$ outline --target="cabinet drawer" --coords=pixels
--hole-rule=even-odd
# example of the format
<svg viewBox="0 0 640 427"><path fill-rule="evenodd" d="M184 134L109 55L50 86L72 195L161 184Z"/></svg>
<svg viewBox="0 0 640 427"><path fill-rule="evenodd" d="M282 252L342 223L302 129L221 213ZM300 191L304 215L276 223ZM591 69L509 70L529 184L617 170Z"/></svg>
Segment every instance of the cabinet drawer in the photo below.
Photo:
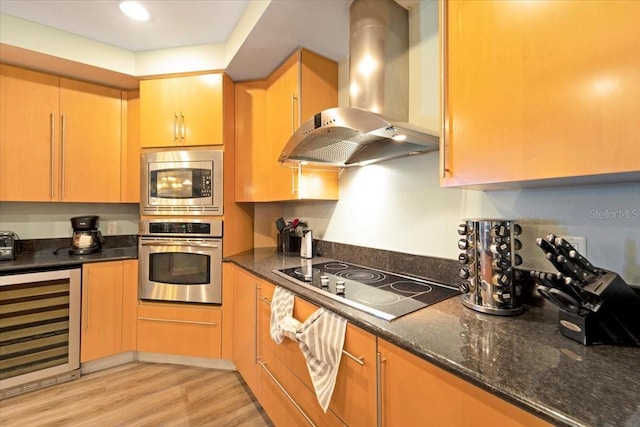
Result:
<svg viewBox="0 0 640 427"><path fill-rule="evenodd" d="M260 360L262 388L261 403L274 423L278 425L305 425L328 426L344 426L345 424L330 410L324 413L318 403L314 392L307 387L298 377L289 370L285 362L279 359L269 348L265 348Z"/></svg>
<svg viewBox="0 0 640 427"><path fill-rule="evenodd" d="M374 336L353 325L348 322L345 337L344 346L335 388L329 408L348 425L361 426L370 426L376 424L376 369L375 365L376 345L376 340ZM297 343L286 338L279 346L270 337L270 303L275 288L270 285L260 288L259 312L259 334L261 338L261 354L273 353L306 387L312 394L314 389L304 357ZM318 307L295 296L293 315L298 321L305 321ZM316 402L315 406L319 408Z"/></svg>
<svg viewBox="0 0 640 427"><path fill-rule="evenodd" d="M138 351L210 358L221 358L221 311L216 308L207 308L186 306L182 305L177 306L144 304L138 306L138 334L137 347Z"/></svg>

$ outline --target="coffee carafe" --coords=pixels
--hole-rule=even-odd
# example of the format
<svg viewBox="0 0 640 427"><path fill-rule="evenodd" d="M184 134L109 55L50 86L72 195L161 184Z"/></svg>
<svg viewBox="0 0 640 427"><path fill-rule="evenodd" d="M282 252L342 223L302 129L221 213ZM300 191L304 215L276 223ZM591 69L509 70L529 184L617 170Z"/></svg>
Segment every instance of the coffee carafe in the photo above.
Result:
<svg viewBox="0 0 640 427"><path fill-rule="evenodd" d="M69 251L69 255L83 255L98 252L101 250L101 243L104 241L101 233L97 228L97 224L98 216L82 216L80 217L74 217L70 219L73 230L72 245Z"/></svg>

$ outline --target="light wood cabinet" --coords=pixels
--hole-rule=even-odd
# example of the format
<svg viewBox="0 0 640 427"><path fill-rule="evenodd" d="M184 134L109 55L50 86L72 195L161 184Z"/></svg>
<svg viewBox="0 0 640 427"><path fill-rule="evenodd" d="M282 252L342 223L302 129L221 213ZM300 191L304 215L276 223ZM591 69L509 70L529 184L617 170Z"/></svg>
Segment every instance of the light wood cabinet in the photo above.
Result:
<svg viewBox="0 0 640 427"><path fill-rule="evenodd" d="M133 260L118 261L84 264L82 270L82 302L81 325L81 363L128 351L136 351L136 311L138 299L138 260Z"/></svg>
<svg viewBox="0 0 640 427"><path fill-rule="evenodd" d="M477 425L482 426L549 426L545 421L466 381L348 322L340 366L333 395L327 413L322 411L317 401L305 360L296 342L286 339L280 344L274 343L270 336L271 302L276 286L238 267L234 267L234 362L275 425L369 426L378 425L378 412L382 426L416 425L447 426ZM296 296L294 300L293 317L302 322L319 308ZM259 394L251 383L260 383ZM250 322L256 322L257 338ZM259 371L256 379L256 355Z"/></svg>
<svg viewBox="0 0 640 427"><path fill-rule="evenodd" d="M260 347L260 358L263 371L263 388L266 375L271 384L280 384L292 398L300 408L299 412L303 412L317 425L331 425L370 426L376 424L376 337L348 322L342 356L333 395L327 413L323 413L317 401L305 359L296 342L286 339L280 344L275 344L270 337L270 303L275 287L266 282L261 285L260 293L261 297L258 302ZM304 322L318 307L295 296L293 317ZM262 395L267 394L264 388Z"/></svg>
<svg viewBox="0 0 640 427"><path fill-rule="evenodd" d="M444 30L444 110L446 125L441 149L442 171L441 185L486 188L635 180L640 179L640 146L636 141L640 131L640 77L640 56L630 52L640 52L640 28L636 23L640 10L640 2L502 1L440 1Z"/></svg>
<svg viewBox="0 0 640 427"><path fill-rule="evenodd" d="M378 337L378 349L381 359L381 379L382 426L417 425L442 426L548 426L549 424L529 413L417 357Z"/></svg>
<svg viewBox="0 0 640 427"><path fill-rule="evenodd" d="M256 396L260 397L260 370L257 362L258 354L257 307L258 290L261 282L257 277L238 267L234 267L233 273L233 362L249 387Z"/></svg>
<svg viewBox="0 0 640 427"><path fill-rule="evenodd" d="M138 295L138 259L133 260L127 260L123 261L123 275L122 308L122 352L131 351L136 351L137 343L137 317Z"/></svg>
<svg viewBox="0 0 640 427"><path fill-rule="evenodd" d="M140 81L140 135L141 147L156 147L218 145L223 145L223 75L220 73L208 74Z"/></svg>
<svg viewBox="0 0 640 427"><path fill-rule="evenodd" d="M61 145L61 187L59 199L66 202L120 202L121 156L121 91L78 81L60 78Z"/></svg>
<svg viewBox="0 0 640 427"><path fill-rule="evenodd" d="M122 261L84 264L82 270L82 303L81 326L81 362L85 362L120 353L122 349L123 311L123 287L124 269Z"/></svg>
<svg viewBox="0 0 640 427"><path fill-rule="evenodd" d="M255 202L311 199L338 200L338 172L329 168L300 167L293 164L280 164L277 159L280 153L299 124L321 110L337 106L337 64L312 52L301 49L288 58L267 80L236 83L236 201Z"/></svg>
<svg viewBox="0 0 640 427"><path fill-rule="evenodd" d="M137 350L143 352L167 354L207 358L221 358L222 315L219 307L207 307L190 304L172 304L148 302L142 302L138 305L137 318Z"/></svg>
<svg viewBox="0 0 640 427"><path fill-rule="evenodd" d="M58 132L59 128L59 78L55 76L0 64L0 201L48 201L58 198L59 154Z"/></svg>
<svg viewBox="0 0 640 427"><path fill-rule="evenodd" d="M0 162L0 200L7 201L116 202L120 202L121 154L121 91L6 65L0 65Z"/></svg>
<svg viewBox="0 0 640 427"><path fill-rule="evenodd" d="M141 156L139 124L140 120L140 107L139 90L123 92L122 127L122 148L121 153L122 157L121 202L128 203L140 203L140 160Z"/></svg>

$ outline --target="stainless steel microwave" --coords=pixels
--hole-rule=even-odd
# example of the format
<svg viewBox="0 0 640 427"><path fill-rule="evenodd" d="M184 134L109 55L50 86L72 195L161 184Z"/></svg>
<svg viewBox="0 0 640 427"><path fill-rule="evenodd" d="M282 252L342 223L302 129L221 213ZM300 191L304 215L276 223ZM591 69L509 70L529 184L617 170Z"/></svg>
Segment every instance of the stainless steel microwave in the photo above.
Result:
<svg viewBox="0 0 640 427"><path fill-rule="evenodd" d="M146 152L142 153L141 176L141 189L140 212L144 215L223 215L223 150L206 150L175 150Z"/></svg>

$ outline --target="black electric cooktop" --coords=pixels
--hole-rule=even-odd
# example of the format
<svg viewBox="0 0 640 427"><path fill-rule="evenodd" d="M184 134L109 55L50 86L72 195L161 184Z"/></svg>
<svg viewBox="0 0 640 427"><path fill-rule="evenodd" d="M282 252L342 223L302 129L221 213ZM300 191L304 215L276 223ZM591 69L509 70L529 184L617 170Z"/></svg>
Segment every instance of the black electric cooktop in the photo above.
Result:
<svg viewBox="0 0 640 427"><path fill-rule="evenodd" d="M460 294L458 289L430 281L337 261L313 264L303 262L301 266L277 270L273 272L308 289L314 290L328 297L386 320L392 320L401 316Z"/></svg>

